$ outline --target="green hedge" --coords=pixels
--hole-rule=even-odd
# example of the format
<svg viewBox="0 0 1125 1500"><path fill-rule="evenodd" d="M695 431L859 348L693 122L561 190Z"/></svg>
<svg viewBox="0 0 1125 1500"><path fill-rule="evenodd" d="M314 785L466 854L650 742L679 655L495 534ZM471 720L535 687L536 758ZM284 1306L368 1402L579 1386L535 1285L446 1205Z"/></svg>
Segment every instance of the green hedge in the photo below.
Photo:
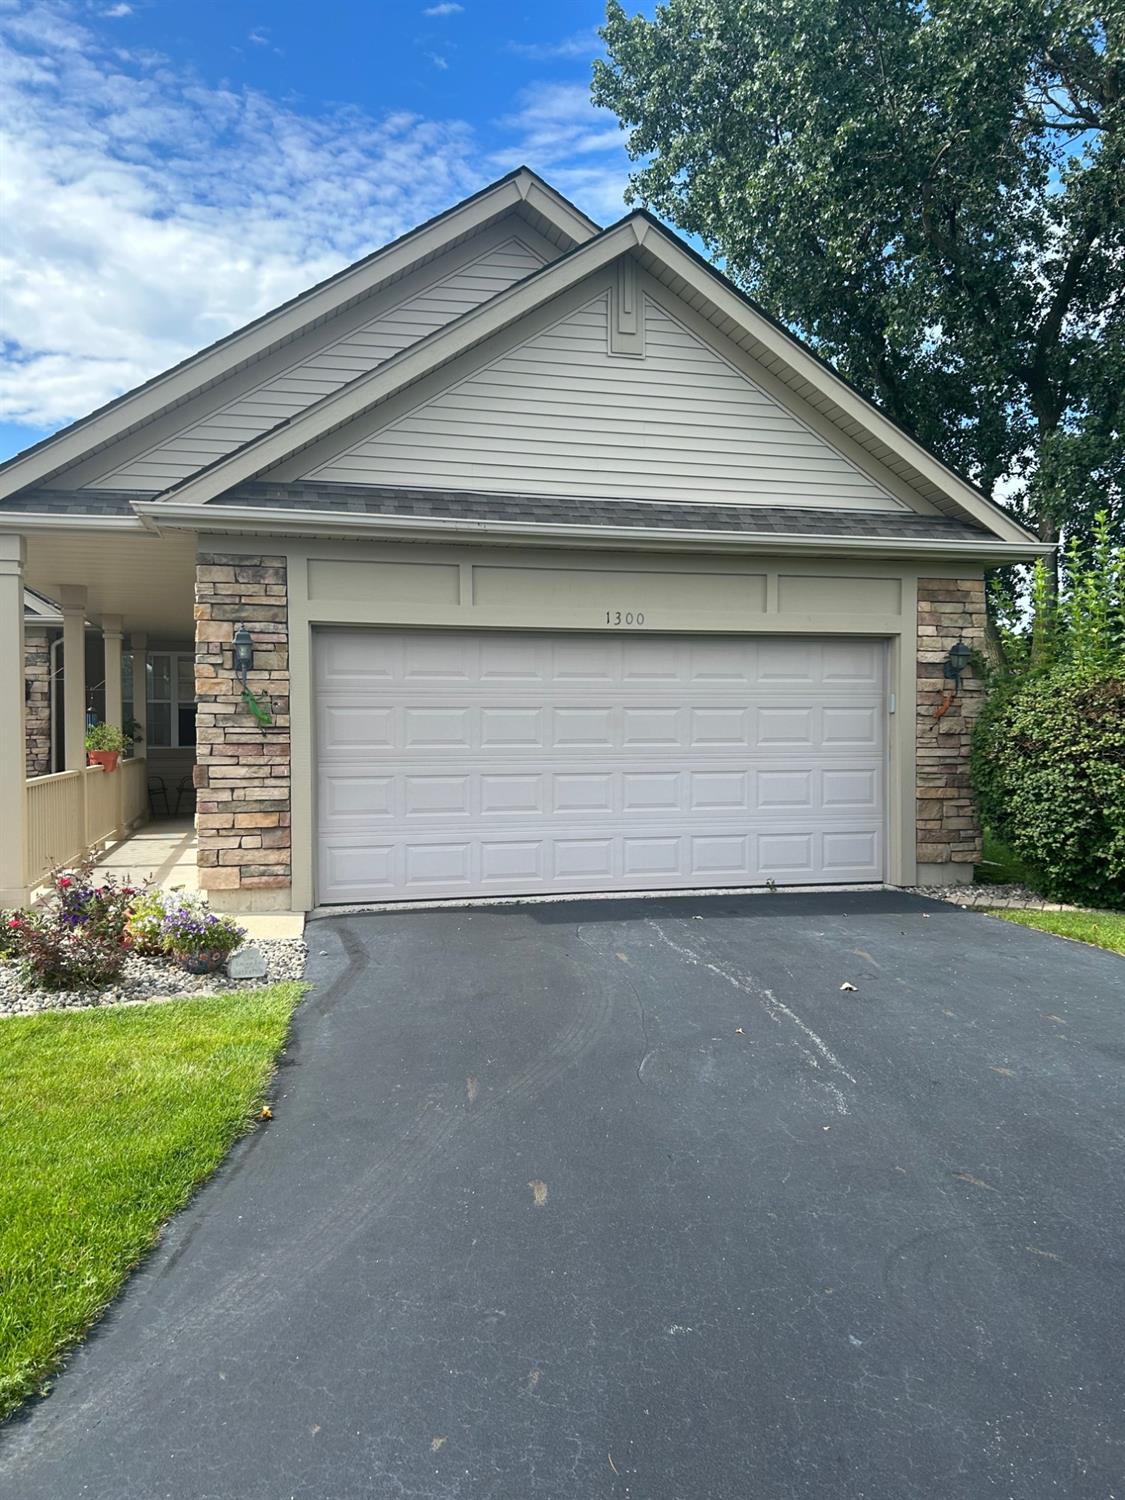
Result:
<svg viewBox="0 0 1125 1500"><path fill-rule="evenodd" d="M977 723L973 743L973 777L984 822L1038 873L1043 892L1053 900L1125 911L1125 676L1096 674L1066 666L1024 679L1019 685L994 691Z"/></svg>

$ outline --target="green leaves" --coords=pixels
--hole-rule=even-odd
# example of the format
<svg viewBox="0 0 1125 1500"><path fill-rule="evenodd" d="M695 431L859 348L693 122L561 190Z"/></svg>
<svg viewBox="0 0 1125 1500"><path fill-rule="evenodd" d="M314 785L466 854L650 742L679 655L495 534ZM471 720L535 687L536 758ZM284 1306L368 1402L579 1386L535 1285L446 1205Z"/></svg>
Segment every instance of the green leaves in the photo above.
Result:
<svg viewBox="0 0 1125 1500"><path fill-rule="evenodd" d="M1088 535L1094 510L1105 509L1114 535L1125 534L1125 336L1125 246L1122 21L1114 10L1081 0L943 0L923 6L895 0L667 0L651 21L610 2L603 31L609 57L595 65L594 96L629 128L633 196L705 242L735 279L900 421L990 492L1000 483L1011 507L1053 539L1062 528Z"/></svg>
<svg viewBox="0 0 1125 1500"><path fill-rule="evenodd" d="M1104 675L1060 665L1048 672L1028 676L1018 688L993 694L977 723L973 739L973 779L986 825L1036 871L1045 894L1059 900L1125 911L1125 680L1120 673Z"/></svg>

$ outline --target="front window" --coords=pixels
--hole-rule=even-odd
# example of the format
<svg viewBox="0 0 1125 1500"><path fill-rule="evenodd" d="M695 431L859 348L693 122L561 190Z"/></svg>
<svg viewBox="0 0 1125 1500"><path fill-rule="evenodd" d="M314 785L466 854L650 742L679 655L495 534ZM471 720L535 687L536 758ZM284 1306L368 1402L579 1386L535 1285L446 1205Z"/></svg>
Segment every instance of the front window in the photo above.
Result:
<svg viewBox="0 0 1125 1500"><path fill-rule="evenodd" d="M147 685L147 742L152 747L194 747L196 743L196 711L194 677L194 654L189 652L149 652L146 663Z"/></svg>

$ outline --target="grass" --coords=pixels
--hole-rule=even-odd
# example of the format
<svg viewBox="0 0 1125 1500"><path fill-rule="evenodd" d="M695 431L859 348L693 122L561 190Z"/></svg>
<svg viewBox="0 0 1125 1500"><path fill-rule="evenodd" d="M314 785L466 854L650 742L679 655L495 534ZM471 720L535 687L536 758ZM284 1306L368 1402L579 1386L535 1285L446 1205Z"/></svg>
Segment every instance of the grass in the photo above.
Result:
<svg viewBox="0 0 1125 1500"><path fill-rule="evenodd" d="M998 909L989 914L1025 926L1048 932L1125 955L1125 913L1093 910L1057 911Z"/></svg>
<svg viewBox="0 0 1125 1500"><path fill-rule="evenodd" d="M129 1272L155 1241L161 1226L213 1171L259 1109L303 986L281 984L249 992L150 1005L49 1013L0 1021L0 1418L41 1387L64 1353L106 1308Z"/></svg>

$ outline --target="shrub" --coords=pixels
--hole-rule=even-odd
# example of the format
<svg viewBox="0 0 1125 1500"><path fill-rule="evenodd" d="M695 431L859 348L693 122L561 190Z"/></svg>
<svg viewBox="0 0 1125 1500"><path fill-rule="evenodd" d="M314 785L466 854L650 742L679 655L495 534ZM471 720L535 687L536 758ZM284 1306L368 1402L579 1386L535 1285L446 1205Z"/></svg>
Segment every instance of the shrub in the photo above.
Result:
<svg viewBox="0 0 1125 1500"><path fill-rule="evenodd" d="M127 953L119 944L90 934L82 927L66 923L57 910L43 916L34 915L18 918L18 926L10 929L18 934L17 951L21 960L21 976L26 983L50 990L76 990L107 985L120 976Z"/></svg>
<svg viewBox="0 0 1125 1500"><path fill-rule="evenodd" d="M978 720L973 737L973 777L985 823L1037 872L1043 891L1054 900L1125 910L1125 672L1103 674L1063 665L995 691Z"/></svg>

